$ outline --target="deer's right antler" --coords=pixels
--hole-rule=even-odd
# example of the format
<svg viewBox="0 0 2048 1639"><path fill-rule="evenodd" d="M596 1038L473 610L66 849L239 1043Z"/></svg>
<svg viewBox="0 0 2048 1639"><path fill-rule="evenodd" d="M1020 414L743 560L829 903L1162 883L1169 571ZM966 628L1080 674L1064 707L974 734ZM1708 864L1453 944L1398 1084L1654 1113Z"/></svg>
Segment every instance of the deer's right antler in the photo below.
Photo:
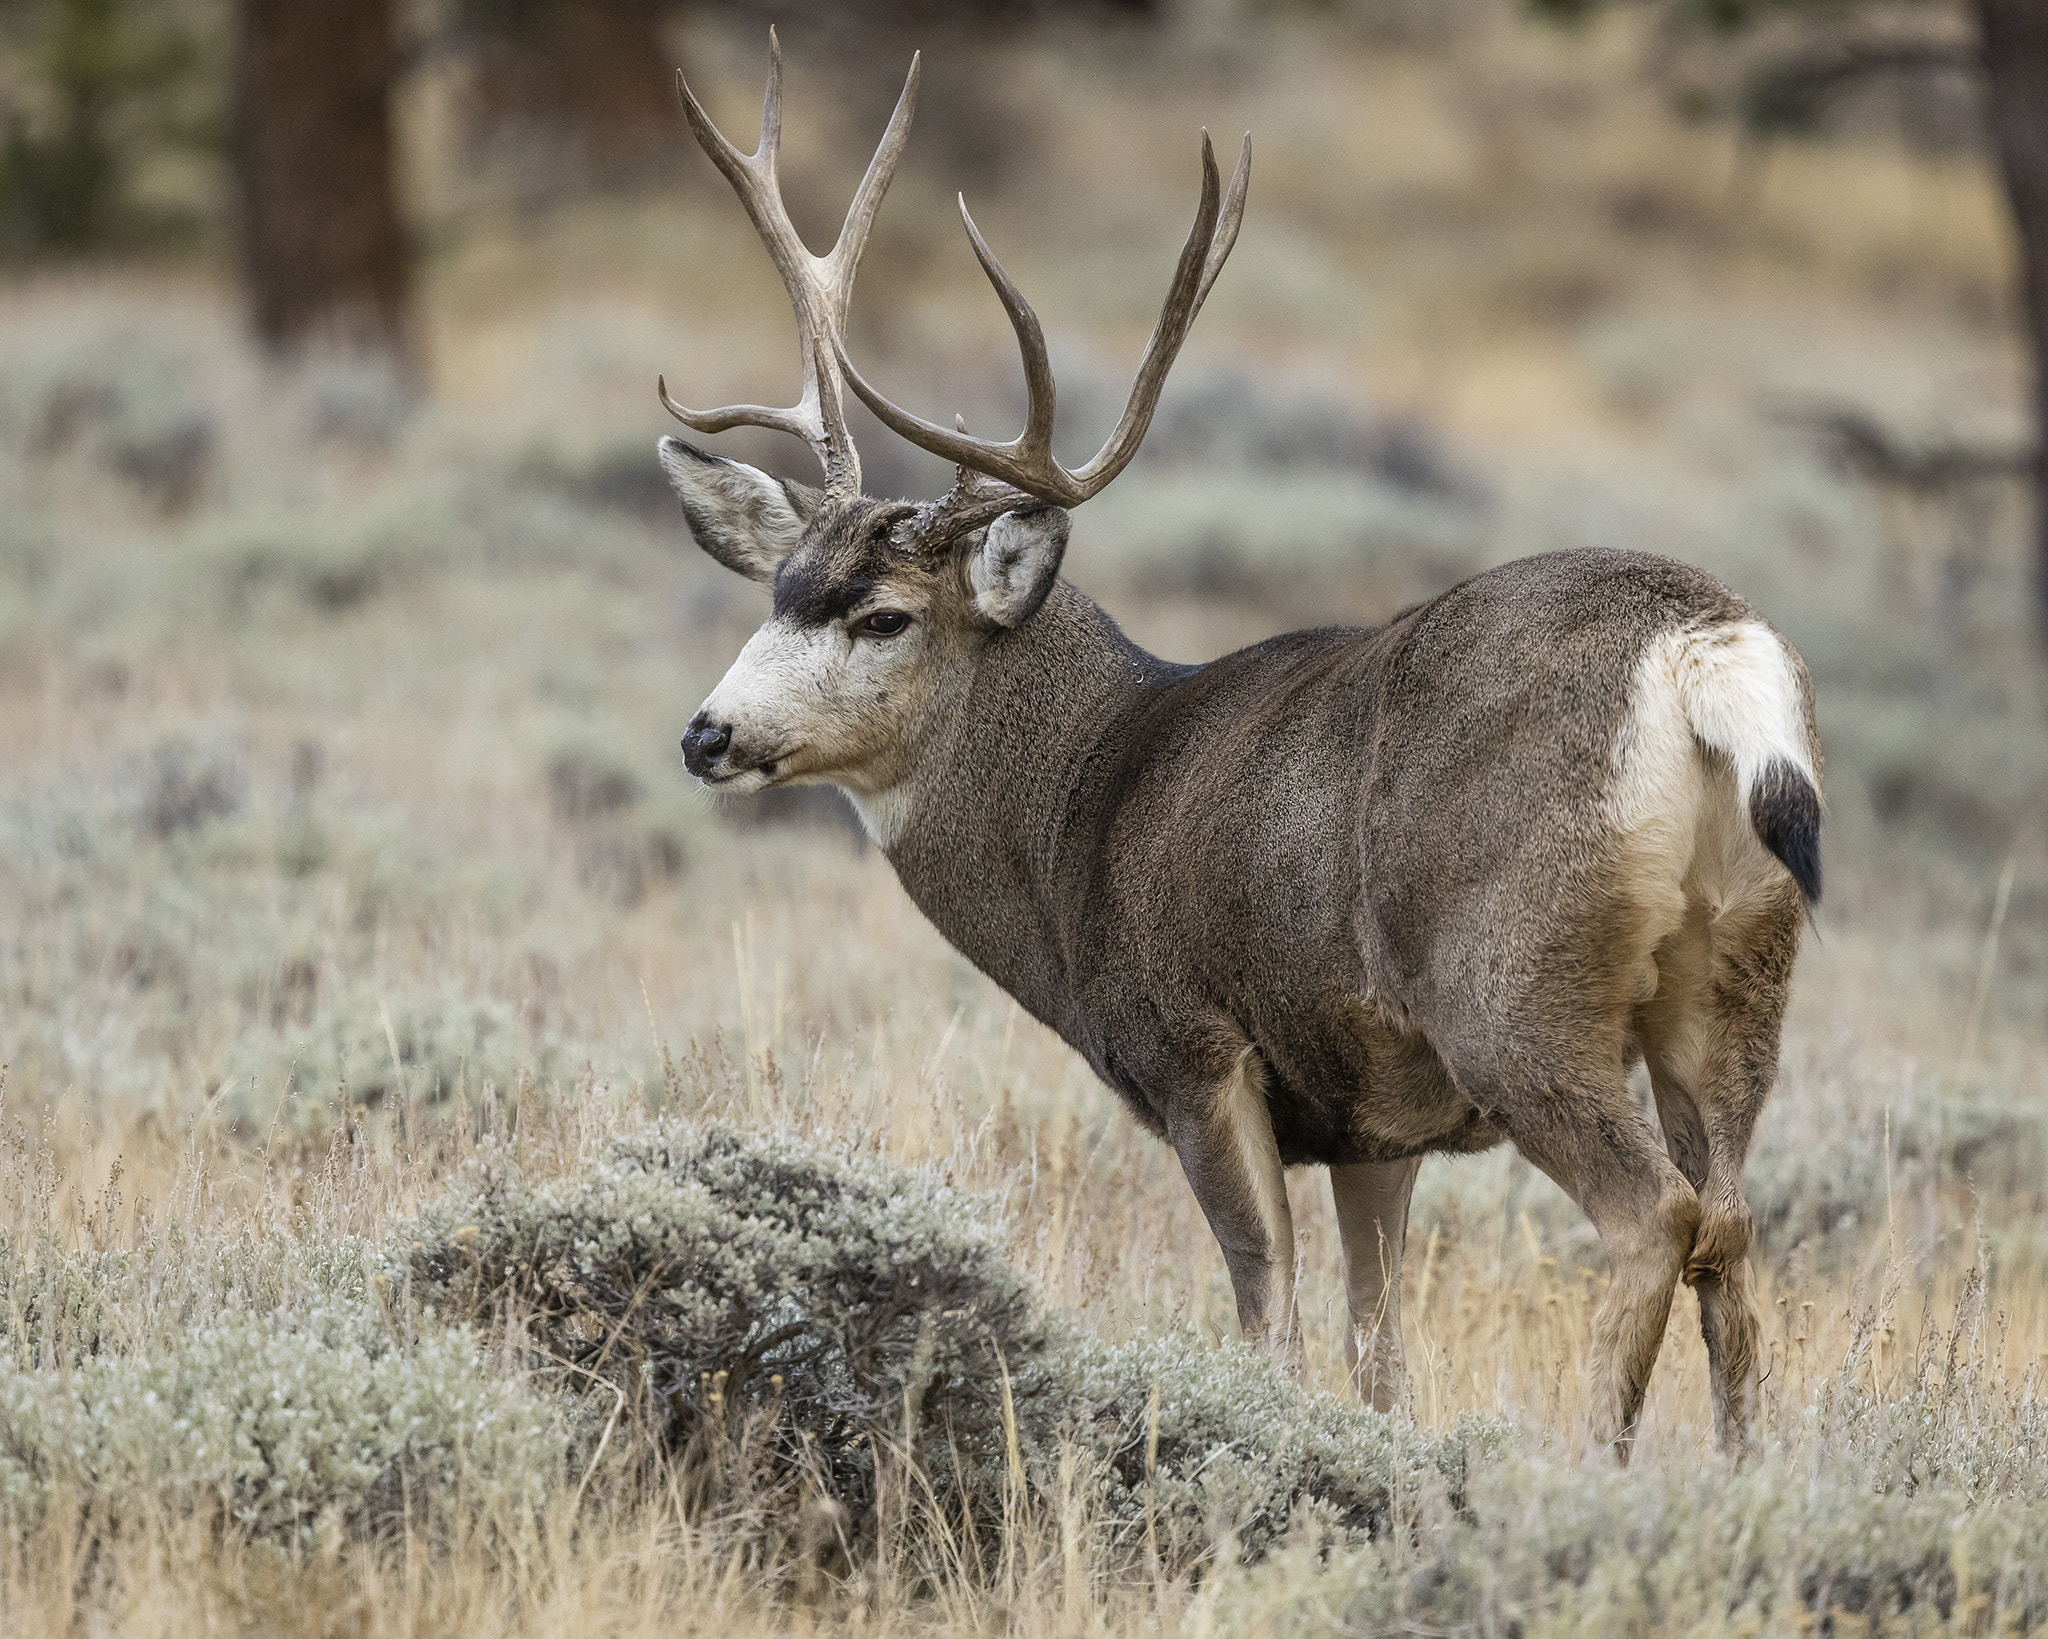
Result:
<svg viewBox="0 0 2048 1639"><path fill-rule="evenodd" d="M845 420L840 337L845 324L858 263L907 138L919 79L919 57L914 55L903 90L831 251L822 257L811 254L796 231L780 194L777 167L781 129L781 63L779 43L771 26L769 72L757 150L744 155L716 128L680 74L678 84L688 121L700 145L733 186L788 289L798 326L803 388L798 404L785 409L745 405L695 412L676 403L658 379L661 402L683 425L710 434L743 425L761 426L799 436L812 448L824 470L828 494L858 495L861 485L860 461Z"/></svg>
<svg viewBox="0 0 2048 1639"><path fill-rule="evenodd" d="M989 248L961 198L960 211L974 251L1010 318L1022 355L1028 394L1026 426L1016 439L1002 443L970 437L962 426L948 430L895 405L861 376L848 359L840 333L831 333L837 364L845 381L882 422L907 440L958 465L959 479L951 493L925 508L909 532L937 545L1014 507L1036 503L1072 507L1098 493L1129 464L1147 432L1168 372L1237 238L1249 179L1250 137L1246 135L1227 193L1223 192L1209 136L1202 135L1202 200L1121 419L1097 454L1078 468L1068 469L1051 452L1056 390L1042 329L1028 302Z"/></svg>

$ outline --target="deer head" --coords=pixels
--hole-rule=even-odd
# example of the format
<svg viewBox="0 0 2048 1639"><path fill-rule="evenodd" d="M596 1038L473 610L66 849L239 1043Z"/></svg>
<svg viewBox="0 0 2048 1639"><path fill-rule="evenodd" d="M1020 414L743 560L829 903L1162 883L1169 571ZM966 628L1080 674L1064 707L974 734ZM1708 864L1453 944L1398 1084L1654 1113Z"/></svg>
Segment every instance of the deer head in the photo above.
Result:
<svg viewBox="0 0 2048 1639"><path fill-rule="evenodd" d="M1070 470L1051 454L1056 389L1039 321L960 203L974 251L1008 313L1022 353L1029 398L1025 428L1014 440L994 443L938 426L894 405L853 367L843 337L858 262L908 134L920 74L917 58L832 250L817 257L801 242L780 196L781 59L772 29L769 76L757 151L743 155L713 124L685 83L678 84L697 141L732 184L788 289L797 325L803 392L793 407L733 406L699 413L677 404L660 382L662 404L684 425L705 434L750 424L803 438L823 467L822 489L786 481L667 437L659 452L697 542L723 565L773 588L773 611L692 721L682 742L688 769L707 784L738 793L796 781L832 781L859 798L877 798L900 785L929 731L965 687L982 649L1030 621L1054 585L1068 537L1068 510L1101 490L1129 463L1146 433L1169 369L1237 237L1248 180L1249 137L1226 192L1204 133L1202 201L1120 422L1094 458ZM923 502L871 498L862 492L860 461L844 416L848 388L898 435L957 464L957 480L944 496Z"/></svg>

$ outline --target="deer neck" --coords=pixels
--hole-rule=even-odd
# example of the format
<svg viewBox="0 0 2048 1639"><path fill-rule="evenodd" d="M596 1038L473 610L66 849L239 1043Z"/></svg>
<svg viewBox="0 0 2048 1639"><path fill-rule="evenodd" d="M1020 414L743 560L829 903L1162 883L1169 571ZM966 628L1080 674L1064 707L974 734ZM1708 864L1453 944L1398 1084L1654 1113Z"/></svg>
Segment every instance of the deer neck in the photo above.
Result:
<svg viewBox="0 0 2048 1639"><path fill-rule="evenodd" d="M988 645L966 691L933 726L911 775L894 791L859 800L863 815L913 900L950 942L1042 1021L1064 1031L1070 1000L1073 884L1086 875L1078 857L1107 813L1114 767L1129 724L1165 686L1191 669L1162 661L1132 643L1093 601L1062 580L1031 620Z"/></svg>

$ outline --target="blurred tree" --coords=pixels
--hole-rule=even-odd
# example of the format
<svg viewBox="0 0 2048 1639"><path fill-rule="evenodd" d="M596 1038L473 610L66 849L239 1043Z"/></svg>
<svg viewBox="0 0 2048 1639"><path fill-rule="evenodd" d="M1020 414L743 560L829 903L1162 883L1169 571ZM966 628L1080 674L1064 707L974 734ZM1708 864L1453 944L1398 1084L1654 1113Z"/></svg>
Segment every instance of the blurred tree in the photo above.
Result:
<svg viewBox="0 0 2048 1639"><path fill-rule="evenodd" d="M1988 96L1989 124L2015 220L2021 249L2023 306L2033 343L2036 448L2034 454L2036 585L2039 622L2044 642L2048 642L2048 0L1975 0Z"/></svg>
<svg viewBox="0 0 2048 1639"><path fill-rule="evenodd" d="M673 23L686 12L717 12L788 24L801 19L806 37L831 41L838 54L876 55L893 62L915 42L932 45L934 35L957 39L1041 23L1053 14L1141 17L1157 12L1160 0L444 0L442 37L467 57L470 71L465 122L472 157L511 156L529 190L543 194L581 184L632 181L656 164L665 167L687 144L676 104L673 55L664 41Z"/></svg>
<svg viewBox="0 0 2048 1639"><path fill-rule="evenodd" d="M394 0L236 0L234 156L240 258L255 329L266 347L287 353L313 343L376 351L401 359L407 354L408 249L398 205L390 101L399 59L394 29Z"/></svg>
<svg viewBox="0 0 2048 1639"><path fill-rule="evenodd" d="M139 156L152 142L195 135L182 103L201 66L194 31L175 6L137 4L137 0L0 0L0 25L21 66L20 85L0 91L0 246L19 251L81 251L159 223L137 207L131 193L132 174Z"/></svg>
<svg viewBox="0 0 2048 1639"><path fill-rule="evenodd" d="M1877 76L1925 75L1967 66L1980 77L1989 139L2004 182L2020 251L2022 312L2031 349L2035 441L2031 464L2034 499L2034 570L2037 630L2048 645L2048 0L1923 0L1900 5L1864 0L1655 0L1670 17L1730 36L1768 18L1820 20L1832 33L1765 56L1755 67L1743 92L1741 112L1746 132L1765 136L1815 128L1832 99ZM1918 36L1900 32L1901 19L1913 16L1946 24L1961 10L1974 22L1973 38L1961 45L1943 28ZM1534 13L1575 22L1599 10L1606 0L1523 0ZM1867 35L1856 31L1866 16L1874 25Z"/></svg>
<svg viewBox="0 0 2048 1639"><path fill-rule="evenodd" d="M472 60L466 123L473 150L509 149L531 164L540 148L569 179L607 181L628 179L677 142L681 130L674 87L674 67L662 35L677 6L670 0L456 0L449 30Z"/></svg>

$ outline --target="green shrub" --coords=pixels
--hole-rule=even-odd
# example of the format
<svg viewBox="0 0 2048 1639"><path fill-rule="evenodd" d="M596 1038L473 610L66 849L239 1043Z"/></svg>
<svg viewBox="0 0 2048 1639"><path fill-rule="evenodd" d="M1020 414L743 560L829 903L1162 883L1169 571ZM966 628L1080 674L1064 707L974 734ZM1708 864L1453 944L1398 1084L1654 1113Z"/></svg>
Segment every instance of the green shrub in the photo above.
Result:
<svg viewBox="0 0 2048 1639"><path fill-rule="evenodd" d="M1511 1434L1503 1421L1464 1416L1445 1437L1420 1433L1403 1417L1382 1415L1330 1394L1305 1391L1268 1353L1237 1343L1209 1351L1187 1334L1168 1334L1083 1351L1073 1380L1086 1443L1101 1462L1100 1503L1114 1536L1133 1546L1149 1526L1164 1565L1181 1571L1226 1540L1247 1560L1261 1557L1303 1527L1320 1538L1372 1538L1384 1533L1398 1496L1412 1494L1431 1476L1460 1492L1468 1461L1499 1454Z"/></svg>
<svg viewBox="0 0 2048 1639"><path fill-rule="evenodd" d="M1969 1507L1951 1490L1874 1493L1815 1453L1777 1453L1738 1472L1711 1458L1625 1472L1598 1461L1574 1470L1525 1450L1476 1465L1456 1505L1439 1497L1419 1511L1411 1530L1310 1566L1297 1553L1228 1589L1216 1627L1233 1632L1255 1611L1260 1633L1275 1636L1331 1632L1511 1632L1802 1631L1818 1622L1841 1634L1900 1615L1928 1625L1970 1611L1974 1632L2012 1631L2048 1621L2048 1562L2040 1554L2048 1503L2011 1501Z"/></svg>
<svg viewBox="0 0 2048 1639"><path fill-rule="evenodd" d="M1036 1295L1005 1260L1003 1230L990 1204L920 1171L779 1136L673 1126L621 1143L584 1173L537 1189L492 1159L417 1222L409 1264L416 1291L450 1313L487 1321L522 1316L541 1358L564 1362L625 1392L672 1448L747 1436L784 1478L804 1471L864 1521L877 1482L874 1439L911 1443L941 1501L985 1522L1002 1516L1010 1475L1007 1415L1027 1485L1044 1494L1057 1485L1063 1453L1081 1453L1096 1514L1124 1552L1137 1553L1148 1527L1162 1557L1185 1569L1227 1536L1245 1556L1261 1555L1303 1520L1340 1535L1379 1532L1396 1493L1430 1473L1456 1478L1471 1447L1494 1448L1505 1426L1472 1421L1442 1440L1418 1435L1402 1422L1299 1387L1270 1357L1236 1345L1212 1352L1183 1334L1107 1347L1040 1315Z"/></svg>
<svg viewBox="0 0 2048 1639"><path fill-rule="evenodd" d="M459 1328L430 1331L411 1344L394 1339L368 1303L331 1302L298 1313L238 1314L191 1333L174 1347L146 1354L101 1356L67 1370L29 1370L0 1357L0 1517L19 1527L33 1522L57 1493L129 1516L149 1501L179 1511L210 1512L253 1536L286 1540L335 1531L371 1533L406 1520L435 1527L508 1518L539 1506L562 1470L566 1439L558 1417L515 1379L486 1375L470 1334Z"/></svg>
<svg viewBox="0 0 2048 1639"><path fill-rule="evenodd" d="M364 1107L452 1102L459 1092L476 1101L489 1081L507 1098L523 1079L542 1082L567 1073L567 1058L556 1039L528 1027L511 1005L491 999L433 990L385 997L356 993L325 999L302 1020L283 1020L272 1030L251 1030L235 1043L216 1072L223 1096L223 1114L239 1128L260 1134L277 1122L288 1128L333 1118L339 1098Z"/></svg>
<svg viewBox="0 0 2048 1639"><path fill-rule="evenodd" d="M765 1431L764 1455L777 1473L810 1472L839 1499L860 1508L873 1499L877 1432L950 1450L946 1468L976 1497L995 1496L1005 1460L1004 1385L1034 1428L1051 1425L1058 1398L1056 1335L1037 1317L1034 1293L1005 1260L1003 1237L988 1204L925 1173L779 1136L673 1126L617 1144L586 1172L535 1189L501 1160L488 1159L415 1225L409 1268L417 1291L452 1314L489 1321L520 1314L543 1355L615 1385L673 1452L750 1428Z"/></svg>
<svg viewBox="0 0 2048 1639"><path fill-rule="evenodd" d="M367 1270L376 1250L354 1235L272 1235L223 1237L191 1229L173 1213L145 1228L136 1246L112 1249L66 1248L48 1228L24 1240L0 1227L0 1357L30 1373L68 1367L96 1358L176 1349L191 1331L234 1318L326 1303L360 1304L368 1295ZM118 1169L88 1222L94 1233L102 1230L120 1192ZM35 1204L48 1212L48 1198Z"/></svg>
<svg viewBox="0 0 2048 1639"><path fill-rule="evenodd" d="M153 148L192 146L192 98L211 99L198 35L187 18L161 15L165 8L122 0L32 0L5 8L8 22L25 26L30 48L13 68L5 125L0 127L0 249L13 253L86 250L131 237L146 226L170 227L161 210L147 211L134 196L134 178Z"/></svg>

